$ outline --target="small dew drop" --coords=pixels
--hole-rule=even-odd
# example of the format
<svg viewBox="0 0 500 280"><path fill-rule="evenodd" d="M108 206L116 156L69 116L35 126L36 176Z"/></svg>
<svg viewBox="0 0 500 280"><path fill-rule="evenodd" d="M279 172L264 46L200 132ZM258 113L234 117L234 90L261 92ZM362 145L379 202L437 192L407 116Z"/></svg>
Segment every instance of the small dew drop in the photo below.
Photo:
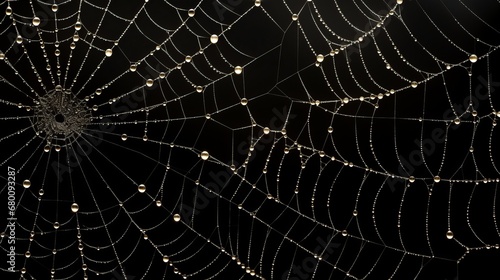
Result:
<svg viewBox="0 0 500 280"><path fill-rule="evenodd" d="M320 63L324 61L324 56L322 54L318 54L316 58L317 62L321 62Z"/></svg>
<svg viewBox="0 0 500 280"><path fill-rule="evenodd" d="M478 59L477 55L473 54L469 57L470 62L474 63L477 62Z"/></svg>
<svg viewBox="0 0 500 280"><path fill-rule="evenodd" d="M79 205L77 203L73 203L71 206L71 211L74 213L78 212L79 208Z"/></svg>
<svg viewBox="0 0 500 280"><path fill-rule="evenodd" d="M215 34L211 35L210 40L210 41L212 44L216 44L217 43L219 38L218 35Z"/></svg>
<svg viewBox="0 0 500 280"><path fill-rule="evenodd" d="M106 57L111 57L113 53L112 49L107 49L105 52Z"/></svg>
<svg viewBox="0 0 500 280"><path fill-rule="evenodd" d="M454 235L452 231L450 230L448 230L446 234L447 239L453 239Z"/></svg>
<svg viewBox="0 0 500 280"><path fill-rule="evenodd" d="M241 66L236 66L234 69L234 73L238 75L242 73L243 69Z"/></svg>
<svg viewBox="0 0 500 280"><path fill-rule="evenodd" d="M34 17L32 21L33 25L35 26L39 26L41 22L40 18L38 17Z"/></svg>
<svg viewBox="0 0 500 280"><path fill-rule="evenodd" d="M181 218L179 214L174 214L173 218L175 222L179 222Z"/></svg>
<svg viewBox="0 0 500 280"><path fill-rule="evenodd" d="M209 158L209 153L206 151L202 151L200 155L202 160L208 160Z"/></svg>

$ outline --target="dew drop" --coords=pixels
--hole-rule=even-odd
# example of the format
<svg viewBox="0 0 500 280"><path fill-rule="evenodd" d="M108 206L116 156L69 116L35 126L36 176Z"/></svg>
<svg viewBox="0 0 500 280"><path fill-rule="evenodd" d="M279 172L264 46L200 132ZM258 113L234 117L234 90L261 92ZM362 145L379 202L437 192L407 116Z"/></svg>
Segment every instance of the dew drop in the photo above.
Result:
<svg viewBox="0 0 500 280"><path fill-rule="evenodd" d="M477 55L473 54L469 57L470 62L474 63L477 62L478 59Z"/></svg>
<svg viewBox="0 0 500 280"><path fill-rule="evenodd" d="M202 151L200 155L202 160L208 160L209 158L209 153L206 151Z"/></svg>
<svg viewBox="0 0 500 280"><path fill-rule="evenodd" d="M238 75L242 73L243 69L241 66L236 66L234 69L234 73Z"/></svg>
<svg viewBox="0 0 500 280"><path fill-rule="evenodd" d="M316 58L317 62L321 62L320 63L324 61L324 56L322 54L318 54Z"/></svg>
<svg viewBox="0 0 500 280"><path fill-rule="evenodd" d="M218 35L215 34L211 35L210 40L210 41L212 44L216 44L217 43L219 38Z"/></svg>
<svg viewBox="0 0 500 280"><path fill-rule="evenodd" d="M35 26L39 26L41 22L41 19L38 17L34 17L32 21L33 25Z"/></svg>
<svg viewBox="0 0 500 280"><path fill-rule="evenodd" d="M175 222L179 222L181 218L179 214L174 214L173 218Z"/></svg>
<svg viewBox="0 0 500 280"><path fill-rule="evenodd" d="M440 176L436 176L438 175L434 176L434 182L439 183L441 179Z"/></svg>
<svg viewBox="0 0 500 280"><path fill-rule="evenodd" d="M71 211L74 213L78 212L79 208L79 205L77 203L73 203L71 206Z"/></svg>

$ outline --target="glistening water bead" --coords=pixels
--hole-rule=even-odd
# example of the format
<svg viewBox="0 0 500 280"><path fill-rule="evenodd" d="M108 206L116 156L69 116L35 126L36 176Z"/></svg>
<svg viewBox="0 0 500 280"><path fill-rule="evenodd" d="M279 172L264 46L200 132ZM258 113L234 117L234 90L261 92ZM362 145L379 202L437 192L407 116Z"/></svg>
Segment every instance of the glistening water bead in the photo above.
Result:
<svg viewBox="0 0 500 280"><path fill-rule="evenodd" d="M35 26L39 26L41 22L40 18L38 17L34 17L32 21L33 25Z"/></svg>
<svg viewBox="0 0 500 280"><path fill-rule="evenodd" d="M219 38L218 39L218 35L214 34L212 36L211 34L210 41L212 44L216 44L217 43Z"/></svg>
<svg viewBox="0 0 500 280"><path fill-rule="evenodd" d="M206 151L202 151L200 155L202 160L208 160L209 158L209 153Z"/></svg>
<svg viewBox="0 0 500 280"><path fill-rule="evenodd" d="M238 75L242 73L243 69L241 66L236 66L234 69L234 73Z"/></svg>
<svg viewBox="0 0 500 280"><path fill-rule="evenodd" d="M317 62L321 62L319 63L323 62L324 58L324 56L322 54L318 54L316 58Z"/></svg>
<svg viewBox="0 0 500 280"><path fill-rule="evenodd" d="M144 193L146 190L146 186L144 184L140 184L138 187L138 191L141 193Z"/></svg>
<svg viewBox="0 0 500 280"><path fill-rule="evenodd" d="M469 57L470 62L474 63L477 62L478 59L477 55L473 54Z"/></svg>

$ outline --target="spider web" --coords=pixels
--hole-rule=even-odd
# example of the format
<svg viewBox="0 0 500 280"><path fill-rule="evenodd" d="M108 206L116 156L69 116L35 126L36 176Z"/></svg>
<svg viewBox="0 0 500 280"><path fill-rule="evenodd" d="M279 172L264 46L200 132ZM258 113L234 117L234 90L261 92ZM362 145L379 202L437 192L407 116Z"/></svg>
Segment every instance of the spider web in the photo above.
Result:
<svg viewBox="0 0 500 280"><path fill-rule="evenodd" d="M7 209L12 196L16 206L2 222L1 249L6 258L1 267L2 275L24 279L179 279L441 279L498 274L484 260L499 260L500 229L496 218L499 180L496 120L500 114L495 95L500 85L498 49L500 45L498 20L499 1L384 1L271 1L267 0L195 1L29 1L1 1L4 14L0 20L1 136L2 195Z"/></svg>

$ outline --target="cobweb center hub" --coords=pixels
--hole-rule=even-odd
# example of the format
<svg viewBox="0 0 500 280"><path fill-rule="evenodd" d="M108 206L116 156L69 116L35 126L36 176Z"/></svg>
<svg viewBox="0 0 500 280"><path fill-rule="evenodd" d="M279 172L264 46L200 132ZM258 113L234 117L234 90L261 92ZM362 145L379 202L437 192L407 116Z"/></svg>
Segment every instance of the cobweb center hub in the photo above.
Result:
<svg viewBox="0 0 500 280"><path fill-rule="evenodd" d="M39 101L34 109L35 117L35 129L38 134L43 136L50 144L56 144L62 146L69 144L79 137L84 129L91 122L91 111L85 104L85 102L75 97L70 90L61 89L57 89L49 92L45 95L39 98Z"/></svg>
<svg viewBox="0 0 500 280"><path fill-rule="evenodd" d="M55 117L55 121L59 123L64 123L65 119L64 115L60 114L57 114Z"/></svg>

